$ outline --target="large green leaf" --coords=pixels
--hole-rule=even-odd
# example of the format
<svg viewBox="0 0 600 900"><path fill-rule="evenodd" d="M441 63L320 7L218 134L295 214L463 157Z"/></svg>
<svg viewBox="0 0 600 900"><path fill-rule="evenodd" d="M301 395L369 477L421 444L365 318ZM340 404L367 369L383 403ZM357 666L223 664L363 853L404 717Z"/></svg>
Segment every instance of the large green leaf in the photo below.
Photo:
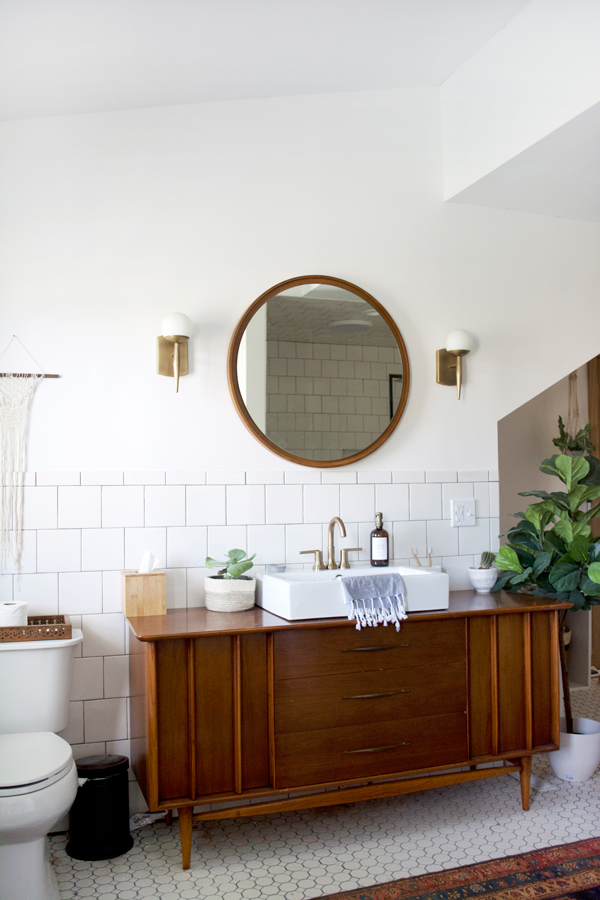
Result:
<svg viewBox="0 0 600 900"><path fill-rule="evenodd" d="M589 562L593 562L596 560L600 559L600 538L595 542L590 544L588 551L588 558Z"/></svg>
<svg viewBox="0 0 600 900"><path fill-rule="evenodd" d="M583 535L577 535L569 546L568 554L571 558L573 562L582 563L588 562L588 555L589 541L587 537Z"/></svg>
<svg viewBox="0 0 600 900"><path fill-rule="evenodd" d="M251 560L247 559L239 563L229 566L228 572L233 578L237 578L254 566Z"/></svg>
<svg viewBox="0 0 600 900"><path fill-rule="evenodd" d="M511 585L517 585L525 582L528 578L532 571L532 567L528 567L521 573L513 576L511 580Z"/></svg>
<svg viewBox="0 0 600 900"><path fill-rule="evenodd" d="M569 519L562 519L554 525L554 530L566 543L568 548L575 539L579 536L589 539L590 531L589 525L584 521L573 521Z"/></svg>
<svg viewBox="0 0 600 900"><path fill-rule="evenodd" d="M227 554L230 560L236 563L243 559L246 555L246 551L239 549L231 549Z"/></svg>
<svg viewBox="0 0 600 900"><path fill-rule="evenodd" d="M521 549L526 552L533 551L536 553L540 551L540 544L539 539L534 538L532 535L521 533L521 535L516 538L511 538L509 542L510 546L516 550Z"/></svg>
<svg viewBox="0 0 600 900"><path fill-rule="evenodd" d="M584 606L586 599L582 593L578 589L574 589L570 592L568 600L573 604L572 611L576 611L580 609Z"/></svg>
<svg viewBox="0 0 600 900"><path fill-rule="evenodd" d="M491 592L497 592L501 590L508 581L512 578L514 573L511 571L506 571L499 575L494 585L491 589Z"/></svg>
<svg viewBox="0 0 600 900"><path fill-rule="evenodd" d="M566 551L566 543L556 534L554 530L548 530L544 536L544 550L549 551L553 549L560 555L563 555Z"/></svg>
<svg viewBox="0 0 600 900"><path fill-rule="evenodd" d="M205 565L209 568L226 566L229 564L226 562L220 562L212 558L207 556L205 561Z"/></svg>
<svg viewBox="0 0 600 900"><path fill-rule="evenodd" d="M550 458L544 459L539 466L540 470L546 474L556 475L556 476L560 477L558 470L556 467L556 461L559 455L555 454Z"/></svg>
<svg viewBox="0 0 600 900"><path fill-rule="evenodd" d="M550 563L553 555L549 552L542 552L537 555L533 567L533 573L536 579L542 572L546 570Z"/></svg>
<svg viewBox="0 0 600 900"><path fill-rule="evenodd" d="M581 457L574 457L563 455L559 455L556 459L555 464L561 478L565 483L568 491L572 491L572 487L588 475L590 468L589 464L585 458Z"/></svg>
<svg viewBox="0 0 600 900"><path fill-rule="evenodd" d="M580 579L581 570L578 565L567 563L557 563L551 569L549 575L550 583L555 587L557 591L569 592L577 587Z"/></svg>
<svg viewBox="0 0 600 900"><path fill-rule="evenodd" d="M600 503L591 507L589 511L585 512L581 512L577 513L577 519L579 522L588 523L594 518L600 515Z"/></svg>
<svg viewBox="0 0 600 900"><path fill-rule="evenodd" d="M600 487L592 486L588 486L584 484L580 484L572 490L566 495L568 499L571 511L574 512L578 510L582 503L586 501L600 498Z"/></svg>
<svg viewBox="0 0 600 900"><path fill-rule="evenodd" d="M600 584L600 562L593 562L588 569L587 574L592 582Z"/></svg>
<svg viewBox="0 0 600 900"><path fill-rule="evenodd" d="M519 573L523 571L519 558L515 550L510 547L505 546L500 549L495 558L495 565L502 570L507 570Z"/></svg>
<svg viewBox="0 0 600 900"><path fill-rule="evenodd" d="M593 456L587 456L585 457L590 467L589 475L584 480L585 485L593 485L597 486L600 485L600 460Z"/></svg>
<svg viewBox="0 0 600 900"><path fill-rule="evenodd" d="M600 596L600 583L597 583L591 580L586 573L583 573L580 580L579 587L584 594L592 596Z"/></svg>

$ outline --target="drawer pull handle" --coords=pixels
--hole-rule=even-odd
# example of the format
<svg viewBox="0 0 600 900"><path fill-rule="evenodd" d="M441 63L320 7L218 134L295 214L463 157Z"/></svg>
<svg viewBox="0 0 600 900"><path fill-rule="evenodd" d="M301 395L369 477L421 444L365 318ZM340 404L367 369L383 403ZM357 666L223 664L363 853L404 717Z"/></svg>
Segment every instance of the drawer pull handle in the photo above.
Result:
<svg viewBox="0 0 600 900"><path fill-rule="evenodd" d="M369 694L361 695L346 696L341 699L345 699L369 699L385 697L401 694L409 693L412 689L402 689L400 690Z"/></svg>
<svg viewBox="0 0 600 900"><path fill-rule="evenodd" d="M400 647L408 647L411 645L407 643L403 644L388 646L376 646L366 647L350 648L342 649L341 652L370 652L381 651L394 650Z"/></svg>
<svg viewBox="0 0 600 900"><path fill-rule="evenodd" d="M403 746L409 746L411 742L402 742L397 744L389 745L378 747L354 750L350 750L342 751L346 754L371 753L387 751L393 749Z"/></svg>

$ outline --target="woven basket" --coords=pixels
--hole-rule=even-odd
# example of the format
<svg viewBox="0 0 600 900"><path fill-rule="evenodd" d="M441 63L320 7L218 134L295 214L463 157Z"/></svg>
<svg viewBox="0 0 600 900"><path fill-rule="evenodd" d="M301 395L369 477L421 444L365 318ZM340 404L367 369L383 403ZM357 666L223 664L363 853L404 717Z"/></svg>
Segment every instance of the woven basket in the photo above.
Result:
<svg viewBox="0 0 600 900"><path fill-rule="evenodd" d="M0 626L0 642L61 640L72 638L72 625L68 615L54 615L52 616L28 616L28 625L18 626Z"/></svg>
<svg viewBox="0 0 600 900"><path fill-rule="evenodd" d="M206 608L212 611L223 612L235 612L249 609L255 605L255 594L256 580L248 576L236 579L227 579L217 576L205 576L205 598Z"/></svg>

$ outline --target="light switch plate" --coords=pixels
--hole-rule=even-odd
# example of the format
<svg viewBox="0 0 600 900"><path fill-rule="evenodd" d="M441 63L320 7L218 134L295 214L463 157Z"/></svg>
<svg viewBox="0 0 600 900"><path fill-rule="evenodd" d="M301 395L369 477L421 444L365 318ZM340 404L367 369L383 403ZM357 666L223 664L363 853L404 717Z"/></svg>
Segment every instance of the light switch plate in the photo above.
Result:
<svg viewBox="0 0 600 900"><path fill-rule="evenodd" d="M451 527L467 527L476 525L475 504L475 499L453 499L451 502Z"/></svg>

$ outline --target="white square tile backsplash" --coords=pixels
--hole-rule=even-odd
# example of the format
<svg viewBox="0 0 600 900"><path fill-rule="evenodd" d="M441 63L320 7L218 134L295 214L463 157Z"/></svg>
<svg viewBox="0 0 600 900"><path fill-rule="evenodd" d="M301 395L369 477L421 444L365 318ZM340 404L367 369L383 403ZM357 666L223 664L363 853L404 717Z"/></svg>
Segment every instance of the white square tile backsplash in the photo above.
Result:
<svg viewBox="0 0 600 900"><path fill-rule="evenodd" d="M102 524L103 528L112 527L132 527L144 525L144 487L137 486L108 486L102 488Z"/></svg>
<svg viewBox="0 0 600 900"><path fill-rule="evenodd" d="M102 613L102 572L62 572L58 574L59 584L59 613L64 614L89 614Z"/></svg>
<svg viewBox="0 0 600 900"><path fill-rule="evenodd" d="M41 574L21 574L19 581L15 580L14 600L24 600L28 605L27 610L29 615L58 615L58 583L59 575L55 573L43 573ZM13 581L11 576L2 576L7 580Z"/></svg>
<svg viewBox="0 0 600 900"><path fill-rule="evenodd" d="M184 526L186 522L186 487L182 485L171 485L167 486L145 486L145 527L162 526Z"/></svg>
<svg viewBox="0 0 600 900"><path fill-rule="evenodd" d="M167 570L167 608L204 606L205 555L220 559L233 546L256 553L256 565L283 564L309 568L314 560L298 551L327 547L327 522L338 513L346 523L347 537L342 540L336 530L336 548L361 546L363 551L350 554L353 563L369 560L369 537L376 511L382 511L391 539L391 559L402 564L415 564L410 551L413 546L424 560L428 545L449 574L451 589L469 588L467 567L476 563L482 550L498 548L498 472L491 470L373 472L309 467L270 472L137 472L29 473L25 496L23 545L21 577L13 579L9 562L1 581L2 596L27 600L29 614L69 613L74 627L82 627L85 643L75 651L77 669L66 736L75 746L76 757L127 745L128 660L125 622L121 612L121 569L138 567L145 549L150 549ZM451 529L448 517L450 498L476 497L476 527Z"/></svg>
<svg viewBox="0 0 600 900"><path fill-rule="evenodd" d="M82 562L81 567L83 571L93 571L124 568L124 528L91 528L82 530Z"/></svg>
<svg viewBox="0 0 600 900"><path fill-rule="evenodd" d="M217 485L198 486L189 484L186 489L186 526L221 525L226 525L226 499L225 486Z"/></svg>
<svg viewBox="0 0 600 900"><path fill-rule="evenodd" d="M59 486L58 491L58 528L101 528L101 488L97 486L74 487L70 486Z"/></svg>
<svg viewBox="0 0 600 900"><path fill-rule="evenodd" d="M58 525L58 490L56 486L46 487L24 487L23 525L24 529L56 529Z"/></svg>
<svg viewBox="0 0 600 900"><path fill-rule="evenodd" d="M63 530L38 530L37 535L37 572L64 572L81 570L81 530L77 529Z"/></svg>

